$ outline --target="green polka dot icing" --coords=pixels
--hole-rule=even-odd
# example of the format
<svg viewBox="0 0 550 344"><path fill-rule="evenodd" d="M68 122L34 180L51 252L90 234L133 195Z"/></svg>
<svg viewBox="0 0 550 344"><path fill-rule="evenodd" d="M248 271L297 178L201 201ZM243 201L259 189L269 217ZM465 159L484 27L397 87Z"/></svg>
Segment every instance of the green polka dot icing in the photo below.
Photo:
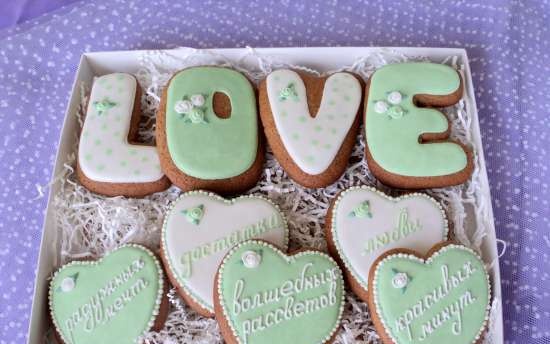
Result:
<svg viewBox="0 0 550 344"><path fill-rule="evenodd" d="M151 251L139 245L124 245L97 261L76 261L65 265L57 271L50 282L49 293L49 305L53 322L64 343L92 344L99 343L111 343L130 344L135 343L140 336L151 329L158 314L164 288L163 271L159 262Z"/></svg>
<svg viewBox="0 0 550 344"><path fill-rule="evenodd" d="M166 267L175 278L177 286L212 316L214 309L212 298L216 271L225 254L237 243L254 238L266 240L286 250L288 243L288 230L284 216L276 205L264 198L257 196L243 196L229 200L223 198L215 194L202 191L192 191L182 195L179 199L172 204L163 224L161 243L162 250L165 255Z"/></svg>
<svg viewBox="0 0 550 344"><path fill-rule="evenodd" d="M289 257L273 245L261 241L251 240L237 245L226 255L220 266L216 283L218 290L217 301L231 332L232 342L252 344L289 343L314 344L326 343L335 333L339 326L343 310L345 291L341 272L335 261L329 256L318 251L303 251Z"/></svg>
<svg viewBox="0 0 550 344"><path fill-rule="evenodd" d="M358 80L349 73L342 72L333 74L326 79L319 109L315 117L311 116L308 106L306 88L298 73L290 70L277 70L269 75L266 80L267 94L277 131L287 151L296 165L307 174L316 175L323 173L332 163L353 123L361 102L361 86ZM279 101L280 91L289 84L293 84L297 96L295 100L289 101ZM293 134L299 127L301 138L310 143L315 140L320 144L314 145L295 141ZM345 89L337 85L348 83L353 86ZM349 102L343 102L342 94L351 98ZM339 113L335 113L334 106L338 109ZM337 88L338 98L333 88ZM327 130L333 135L327 135Z"/></svg>
<svg viewBox="0 0 550 344"><path fill-rule="evenodd" d="M389 254L373 267L372 291L373 295L370 308L377 312L379 324L394 343L405 344L417 344L456 343L473 344L478 342L487 324L490 307L490 281L483 262L475 252L463 246L451 244L440 249L425 260L410 254L396 253Z"/></svg>
<svg viewBox="0 0 550 344"><path fill-rule="evenodd" d="M258 147L258 135L256 101L254 90L244 75L228 68L212 67L193 67L179 72L171 79L167 92L165 129L168 152L173 162L177 168L187 175L197 178L210 180L231 178L240 175L251 167L256 158ZM218 117L214 112L212 106L213 95L217 92L221 92L227 95L231 103L231 117L223 119ZM205 101L203 105L192 109L198 109L202 112L181 116L191 109L182 97L188 96L192 106L192 95L200 95L204 97Z"/></svg>
<svg viewBox="0 0 550 344"><path fill-rule="evenodd" d="M130 121L133 113L134 101L137 85L135 78L131 75L123 73L114 73L98 77L94 83L90 96L90 106L88 107L83 127L83 134L80 139L78 152L79 166L86 177L96 182L117 183L147 183L157 181L163 177L162 172L154 166L159 163L158 154L155 147L129 144L127 136L130 128ZM116 88L109 89L106 85L116 84L123 88L124 92L116 92ZM132 166L140 164L140 174L135 174ZM142 157L147 157L147 164L141 161ZM93 162L86 158L93 155ZM110 168L98 168L98 166L107 166ZM125 165L119 162L126 161Z"/></svg>
<svg viewBox="0 0 550 344"><path fill-rule="evenodd" d="M371 77L365 118L366 141L372 159L387 172L401 176L414 177L430 177L450 175L462 171L467 165L467 157L463 148L454 142L442 142L423 144L419 143L419 136L424 133L440 133L448 130L448 120L440 111L430 108L419 108L413 103L415 94L444 95L452 94L460 88L460 78L455 70L442 64L426 63L403 63L384 66L375 72Z"/></svg>
<svg viewBox="0 0 550 344"><path fill-rule="evenodd" d="M419 193L412 193L396 198L391 197L373 188L365 186L347 188L339 194L332 208L330 230L333 243L337 254L344 263L346 268L365 292L367 288L369 271L374 261L382 254L390 249L401 248L408 248L425 255L435 244L447 240L448 232L448 221L441 205L434 199L427 195Z"/></svg>

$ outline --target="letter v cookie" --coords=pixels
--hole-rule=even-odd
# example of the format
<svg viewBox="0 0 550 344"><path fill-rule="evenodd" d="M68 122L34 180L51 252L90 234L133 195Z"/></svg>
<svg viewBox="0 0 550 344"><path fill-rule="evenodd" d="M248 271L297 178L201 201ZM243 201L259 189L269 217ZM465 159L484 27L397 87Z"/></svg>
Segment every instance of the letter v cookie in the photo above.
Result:
<svg viewBox="0 0 550 344"><path fill-rule="evenodd" d="M358 113L361 109L362 96L361 91L361 82L351 73L341 72L320 78L284 69L272 72L260 85L259 94L260 114L267 139L277 160L293 180L306 187L314 188L327 186L336 181L343 173L354 145L359 125Z"/></svg>
<svg viewBox="0 0 550 344"><path fill-rule="evenodd" d="M95 78L91 93L79 143L77 170L78 179L89 191L108 196L117 196L140 197L164 190L170 186L170 182L161 171L159 157L155 147L142 144L132 143L137 139L140 113L140 103L141 91L134 76L124 73L114 73Z"/></svg>

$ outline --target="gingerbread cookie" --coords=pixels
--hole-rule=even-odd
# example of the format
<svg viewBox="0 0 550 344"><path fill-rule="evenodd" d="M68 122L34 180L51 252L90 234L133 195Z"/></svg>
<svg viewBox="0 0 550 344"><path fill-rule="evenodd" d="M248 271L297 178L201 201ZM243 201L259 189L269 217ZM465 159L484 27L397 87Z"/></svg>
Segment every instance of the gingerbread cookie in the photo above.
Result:
<svg viewBox="0 0 550 344"><path fill-rule="evenodd" d="M473 169L472 152L462 144L449 140L450 128L448 119L439 111L433 108L453 105L462 98L463 86L460 75L453 69L445 65L433 63L403 63L384 66L375 72L369 79L366 90L365 113L366 155L369 168L373 174L385 184L395 187L409 189L444 187L464 183L470 176Z"/></svg>
<svg viewBox="0 0 550 344"><path fill-rule="evenodd" d="M170 279L180 294L193 309L205 316L214 316L213 293L214 276L223 257L234 245L246 240L256 238L268 241L286 251L288 242L288 230L285 218L276 205L259 196L243 196L228 200L214 194L201 191L191 191L181 196L172 206L165 219L162 232L161 253Z"/></svg>
<svg viewBox="0 0 550 344"><path fill-rule="evenodd" d="M359 115L362 100L361 83L352 73L340 72L326 77L318 78L299 72L284 69L272 72L260 85L259 94L260 114L267 139L277 160L293 180L306 187L315 188L326 186L334 182L343 174L354 145L359 125Z"/></svg>
<svg viewBox="0 0 550 344"><path fill-rule="evenodd" d="M140 197L169 188L170 183L161 170L158 153L155 147L137 143L140 114L140 89L134 76L123 73L113 73L96 78L92 88L82 131L79 142L77 172L78 179L85 187L93 192L108 196L119 196Z"/></svg>
<svg viewBox="0 0 550 344"><path fill-rule="evenodd" d="M319 251L303 250L289 256L270 244L261 241L251 240L237 245L224 258L217 273L214 298L216 316L223 336L227 343L234 344L292 343L311 344L327 343L332 341L339 326L342 314L345 294L341 270L331 257Z"/></svg>
<svg viewBox="0 0 550 344"><path fill-rule="evenodd" d="M124 344L136 343L137 339L146 332L161 329L167 316L168 304L164 294L165 285L162 267L153 253L144 247L137 245L124 245L97 261L75 261L62 266L52 278L49 289L49 305L52 319L59 338L65 344L117 343Z"/></svg>
<svg viewBox="0 0 550 344"><path fill-rule="evenodd" d="M390 344L443 343L474 344L481 343L483 333L487 325L490 308L490 282L484 263L474 251L461 245L443 243L437 245L425 256L413 251L402 249L391 250L379 257L372 267L369 276L369 309L376 328L383 342Z"/></svg>
<svg viewBox="0 0 550 344"><path fill-rule="evenodd" d="M173 183L183 190L206 189L224 194L241 192L253 186L259 179L264 158L264 152L259 135L255 93L251 84L244 75L232 69L219 67L205 66L185 69L174 75L165 89L157 116L157 140L162 169Z"/></svg>
<svg viewBox="0 0 550 344"><path fill-rule="evenodd" d="M352 187L341 192L334 200L327 214L326 224L326 233L329 249L333 255L337 257L346 274L351 289L363 300L367 300L368 276L372 264L383 253L390 249L399 248L408 248L425 255L435 244L448 240L448 224L446 216L440 204L428 195L417 193L409 194L396 198L390 197L375 189L367 186Z"/></svg>

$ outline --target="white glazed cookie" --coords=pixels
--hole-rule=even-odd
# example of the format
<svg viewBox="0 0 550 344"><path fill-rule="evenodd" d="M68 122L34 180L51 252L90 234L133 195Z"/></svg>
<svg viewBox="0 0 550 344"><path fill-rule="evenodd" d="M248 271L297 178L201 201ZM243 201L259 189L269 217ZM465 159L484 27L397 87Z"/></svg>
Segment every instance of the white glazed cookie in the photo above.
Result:
<svg viewBox="0 0 550 344"><path fill-rule="evenodd" d="M346 271L354 280L353 289L360 297L366 295L369 271L373 263L382 253L395 248L406 248L424 254L437 243L447 240L448 232L448 222L445 214L440 204L430 196L419 193L408 194L397 198L390 197L371 187L364 186L360 187L352 187L341 192L334 202L329 213L327 236L330 242L329 246L343 264Z"/></svg>
<svg viewBox="0 0 550 344"><path fill-rule="evenodd" d="M99 193L113 196L122 195L147 194L165 189L168 185L160 168L159 156L154 146L131 144L129 140L133 116L139 112L139 103L136 103L137 81L132 75L121 73L113 73L96 78L91 92L85 119L79 144L78 159L78 168L82 175L81 181L87 188ZM139 123L134 120L135 125Z"/></svg>
<svg viewBox="0 0 550 344"><path fill-rule="evenodd" d="M165 219L162 232L161 251L170 278L180 294L196 311L205 316L213 316L213 292L214 276L223 257L232 247L240 242L253 238L265 240L286 251L288 242L288 230L285 218L274 204L260 196L242 196L231 200L227 200L215 194L202 191L192 191L182 195L172 206Z"/></svg>
<svg viewBox="0 0 550 344"><path fill-rule="evenodd" d="M328 171L333 164L347 137L353 133L352 129L361 105L362 97L362 86L358 79L350 73L342 72L336 73L324 78L315 78L308 76L303 76L291 70L284 69L275 71L268 75L265 81L265 88L260 88L260 92L266 92L269 109L262 105L265 96L259 97L263 120L269 112L270 121L273 121L277 135L284 149L296 167L302 173L312 178L319 177ZM273 137L269 133L268 122L264 121L264 126L269 141L279 162L283 160ZM310 113L311 106L316 107L308 102L315 103L316 99L320 101L317 113ZM307 90L303 77L308 79ZM292 178L302 184L300 179ZM344 165L348 162L346 157Z"/></svg>

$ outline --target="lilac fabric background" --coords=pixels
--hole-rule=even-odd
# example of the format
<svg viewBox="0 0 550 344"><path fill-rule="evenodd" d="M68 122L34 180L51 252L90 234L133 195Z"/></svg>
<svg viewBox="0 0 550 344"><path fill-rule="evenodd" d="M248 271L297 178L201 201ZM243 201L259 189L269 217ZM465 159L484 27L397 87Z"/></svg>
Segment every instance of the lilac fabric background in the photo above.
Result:
<svg viewBox="0 0 550 344"><path fill-rule="evenodd" d="M504 299L505 338L508 343L550 343L550 218L549 193L550 101L547 94L550 87L550 3L546 1L404 1L400 3L379 0L361 4L349 1L313 2L306 6L297 1L265 2L256 0L216 3L209 1L159 1L155 7L150 0L119 1L97 0L76 3L57 12L0 32L0 154L0 343L24 343L26 336L46 198L37 198L36 184L46 184L51 174L60 128L74 75L81 53L87 51L166 48L184 46L204 48L258 46L408 46L463 47L468 50L473 74L496 219L497 235L508 243L508 249L500 261ZM0 13L12 6L1 4Z"/></svg>

